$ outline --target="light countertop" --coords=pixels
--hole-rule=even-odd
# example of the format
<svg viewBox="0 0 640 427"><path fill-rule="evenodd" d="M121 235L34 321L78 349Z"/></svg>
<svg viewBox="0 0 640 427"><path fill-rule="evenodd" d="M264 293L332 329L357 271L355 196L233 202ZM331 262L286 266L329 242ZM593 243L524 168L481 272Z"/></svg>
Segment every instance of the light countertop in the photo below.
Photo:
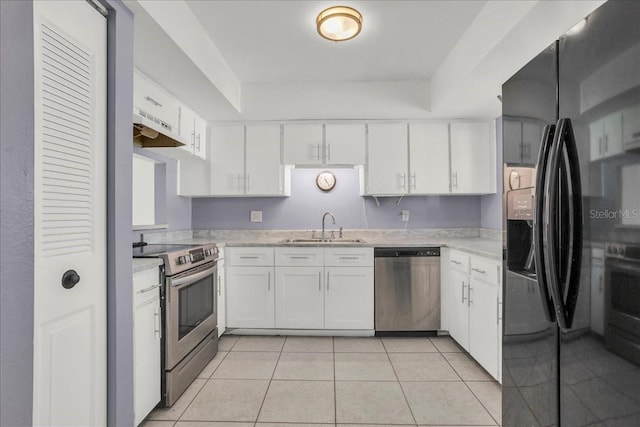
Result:
<svg viewBox="0 0 640 427"><path fill-rule="evenodd" d="M162 265L163 263L162 259L158 258L133 258L133 264L132 272L135 273L155 268L157 269L159 265Z"/></svg>

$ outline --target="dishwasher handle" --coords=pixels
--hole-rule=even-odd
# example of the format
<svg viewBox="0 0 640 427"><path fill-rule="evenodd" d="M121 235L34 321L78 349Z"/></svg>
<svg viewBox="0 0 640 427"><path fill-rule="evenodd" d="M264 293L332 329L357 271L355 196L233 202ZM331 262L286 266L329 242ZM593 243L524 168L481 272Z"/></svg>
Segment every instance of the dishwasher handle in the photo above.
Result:
<svg viewBox="0 0 640 427"><path fill-rule="evenodd" d="M422 247L418 248L406 247L402 247L398 248L374 248L374 257L400 258L401 257L440 257L440 247Z"/></svg>

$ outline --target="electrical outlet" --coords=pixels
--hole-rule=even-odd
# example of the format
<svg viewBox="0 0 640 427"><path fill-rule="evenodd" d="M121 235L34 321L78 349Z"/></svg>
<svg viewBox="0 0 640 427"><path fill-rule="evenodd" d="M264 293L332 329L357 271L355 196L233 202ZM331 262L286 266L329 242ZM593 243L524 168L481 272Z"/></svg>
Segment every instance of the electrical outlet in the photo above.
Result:
<svg viewBox="0 0 640 427"><path fill-rule="evenodd" d="M401 213L402 217L402 221L407 222L409 220L410 214L409 210L402 210Z"/></svg>
<svg viewBox="0 0 640 427"><path fill-rule="evenodd" d="M262 221L262 211L251 211L250 216L250 222L255 223L261 223Z"/></svg>

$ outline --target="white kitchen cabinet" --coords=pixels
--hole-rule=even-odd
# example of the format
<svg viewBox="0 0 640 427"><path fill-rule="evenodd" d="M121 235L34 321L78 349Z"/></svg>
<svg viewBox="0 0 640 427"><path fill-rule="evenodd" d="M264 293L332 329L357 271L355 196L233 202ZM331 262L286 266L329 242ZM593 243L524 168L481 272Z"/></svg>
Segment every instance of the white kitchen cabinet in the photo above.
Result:
<svg viewBox="0 0 640 427"><path fill-rule="evenodd" d="M590 293L590 329L595 333L604 337L604 330L605 322L604 315L605 311L604 288L604 248L591 248L591 282Z"/></svg>
<svg viewBox="0 0 640 427"><path fill-rule="evenodd" d="M444 293L445 297L447 326L450 335L490 374L499 381L501 377L501 315L500 311L501 303L501 266L499 261L457 250L446 251L447 263L442 265L447 271L441 276L448 281L442 285L448 287Z"/></svg>
<svg viewBox="0 0 640 427"><path fill-rule="evenodd" d="M640 104L626 108L622 112L622 131L623 149L626 149L632 145L632 143L640 141Z"/></svg>
<svg viewBox="0 0 640 427"><path fill-rule="evenodd" d="M501 344L499 341L500 335L498 327L499 318L498 311L498 285L495 283L490 283L472 276L469 280L469 345L470 353L477 362L490 374L495 378L498 378L498 364L502 362L499 359L498 349Z"/></svg>
<svg viewBox="0 0 640 427"><path fill-rule="evenodd" d="M181 147L183 149L192 154L204 159L206 158L206 130L207 128L206 121L191 109L185 105L180 105L179 110L179 135L187 141L187 144Z"/></svg>
<svg viewBox="0 0 640 427"><path fill-rule="evenodd" d="M246 143L245 150L246 166L244 184L245 182L245 194L257 196L272 195L281 195L284 191L284 184L283 167L281 163L281 129L279 125L246 125Z"/></svg>
<svg viewBox="0 0 640 427"><path fill-rule="evenodd" d="M361 165L365 163L366 159L366 148L366 130L364 124L348 123L327 123L325 127L324 163L328 165Z"/></svg>
<svg viewBox="0 0 640 427"><path fill-rule="evenodd" d="M284 164L299 165L319 165L323 163L323 125L319 123L313 123L307 124L302 123L298 124L285 124L283 127L283 152Z"/></svg>
<svg viewBox="0 0 640 427"><path fill-rule="evenodd" d="M211 192L211 175L210 162L197 156L184 153L179 160L178 165L178 195L183 196L208 196Z"/></svg>
<svg viewBox="0 0 640 427"><path fill-rule="evenodd" d="M226 331L226 283L225 276L226 272L225 269L224 248L219 248L219 257L217 263L217 281L216 285L217 297L217 320L218 336L220 336Z"/></svg>
<svg viewBox="0 0 640 427"><path fill-rule="evenodd" d="M230 126L211 126L210 156L211 168L211 196L251 196L286 195L283 170L281 163L280 125L232 125Z"/></svg>
<svg viewBox="0 0 640 427"><path fill-rule="evenodd" d="M306 266L302 267L276 267L275 274L275 303L276 307L275 328L296 329L322 329L324 325L324 268L315 266Z"/></svg>
<svg viewBox="0 0 640 427"><path fill-rule="evenodd" d="M409 178L408 185L410 194L445 194L450 192L449 171L449 125L445 122L434 122L432 123L410 123L409 128Z"/></svg>
<svg viewBox="0 0 640 427"><path fill-rule="evenodd" d="M356 329L370 330L374 329L374 287L373 266L369 267L326 267L325 271L326 279L325 306L324 314L325 318L324 328L329 329Z"/></svg>
<svg viewBox="0 0 640 427"><path fill-rule="evenodd" d="M496 193L495 136L492 122L451 122L450 127L451 179L452 194L483 194Z"/></svg>
<svg viewBox="0 0 640 427"><path fill-rule="evenodd" d="M227 321L227 328L273 328L275 324L274 283L275 279L274 266L274 249L266 247L234 247L226 249L225 260L226 281L225 281Z"/></svg>
<svg viewBox="0 0 640 427"><path fill-rule="evenodd" d="M541 123L537 122L524 120L522 123L522 164L527 165L535 166L537 162L538 154L541 147L543 127Z"/></svg>
<svg viewBox="0 0 640 427"><path fill-rule="evenodd" d="M590 140L591 153L590 158L593 161L602 159L619 154L623 152L622 140L623 136L623 113L620 111L604 117L589 124Z"/></svg>
<svg viewBox="0 0 640 427"><path fill-rule="evenodd" d="M211 154L210 158L211 170L211 194L221 196L235 196L244 194L244 126L240 125L231 125L227 126L215 126L211 128Z"/></svg>
<svg viewBox="0 0 640 427"><path fill-rule="evenodd" d="M227 288L227 328L275 328L274 305L274 267L268 267L226 266Z"/></svg>
<svg viewBox="0 0 640 427"><path fill-rule="evenodd" d="M406 123L372 123L367 125L367 154L365 194L370 195L403 195L408 193L408 128Z"/></svg>
<svg viewBox="0 0 640 427"><path fill-rule="evenodd" d="M169 126L164 126L172 133L177 134L179 126L179 102L171 95L160 86L144 74L138 70L134 68L133 95L133 102L135 107L156 118L164 122Z"/></svg>
<svg viewBox="0 0 640 427"><path fill-rule="evenodd" d="M134 304L134 425L140 424L144 419L159 402L161 397L161 326L162 322L160 307L160 275L158 266L149 269L134 273L133 278Z"/></svg>

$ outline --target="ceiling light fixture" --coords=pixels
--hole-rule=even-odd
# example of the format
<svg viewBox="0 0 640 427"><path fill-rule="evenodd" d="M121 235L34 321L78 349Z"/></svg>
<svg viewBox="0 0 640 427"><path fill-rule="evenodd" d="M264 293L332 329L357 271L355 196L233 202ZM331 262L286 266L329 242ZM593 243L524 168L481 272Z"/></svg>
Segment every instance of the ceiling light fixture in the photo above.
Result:
<svg viewBox="0 0 640 427"><path fill-rule="evenodd" d="M337 42L349 40L357 36L360 32L362 28L362 15L355 9L345 6L334 6L324 10L318 14L316 21L317 29L319 35L326 39Z"/></svg>

